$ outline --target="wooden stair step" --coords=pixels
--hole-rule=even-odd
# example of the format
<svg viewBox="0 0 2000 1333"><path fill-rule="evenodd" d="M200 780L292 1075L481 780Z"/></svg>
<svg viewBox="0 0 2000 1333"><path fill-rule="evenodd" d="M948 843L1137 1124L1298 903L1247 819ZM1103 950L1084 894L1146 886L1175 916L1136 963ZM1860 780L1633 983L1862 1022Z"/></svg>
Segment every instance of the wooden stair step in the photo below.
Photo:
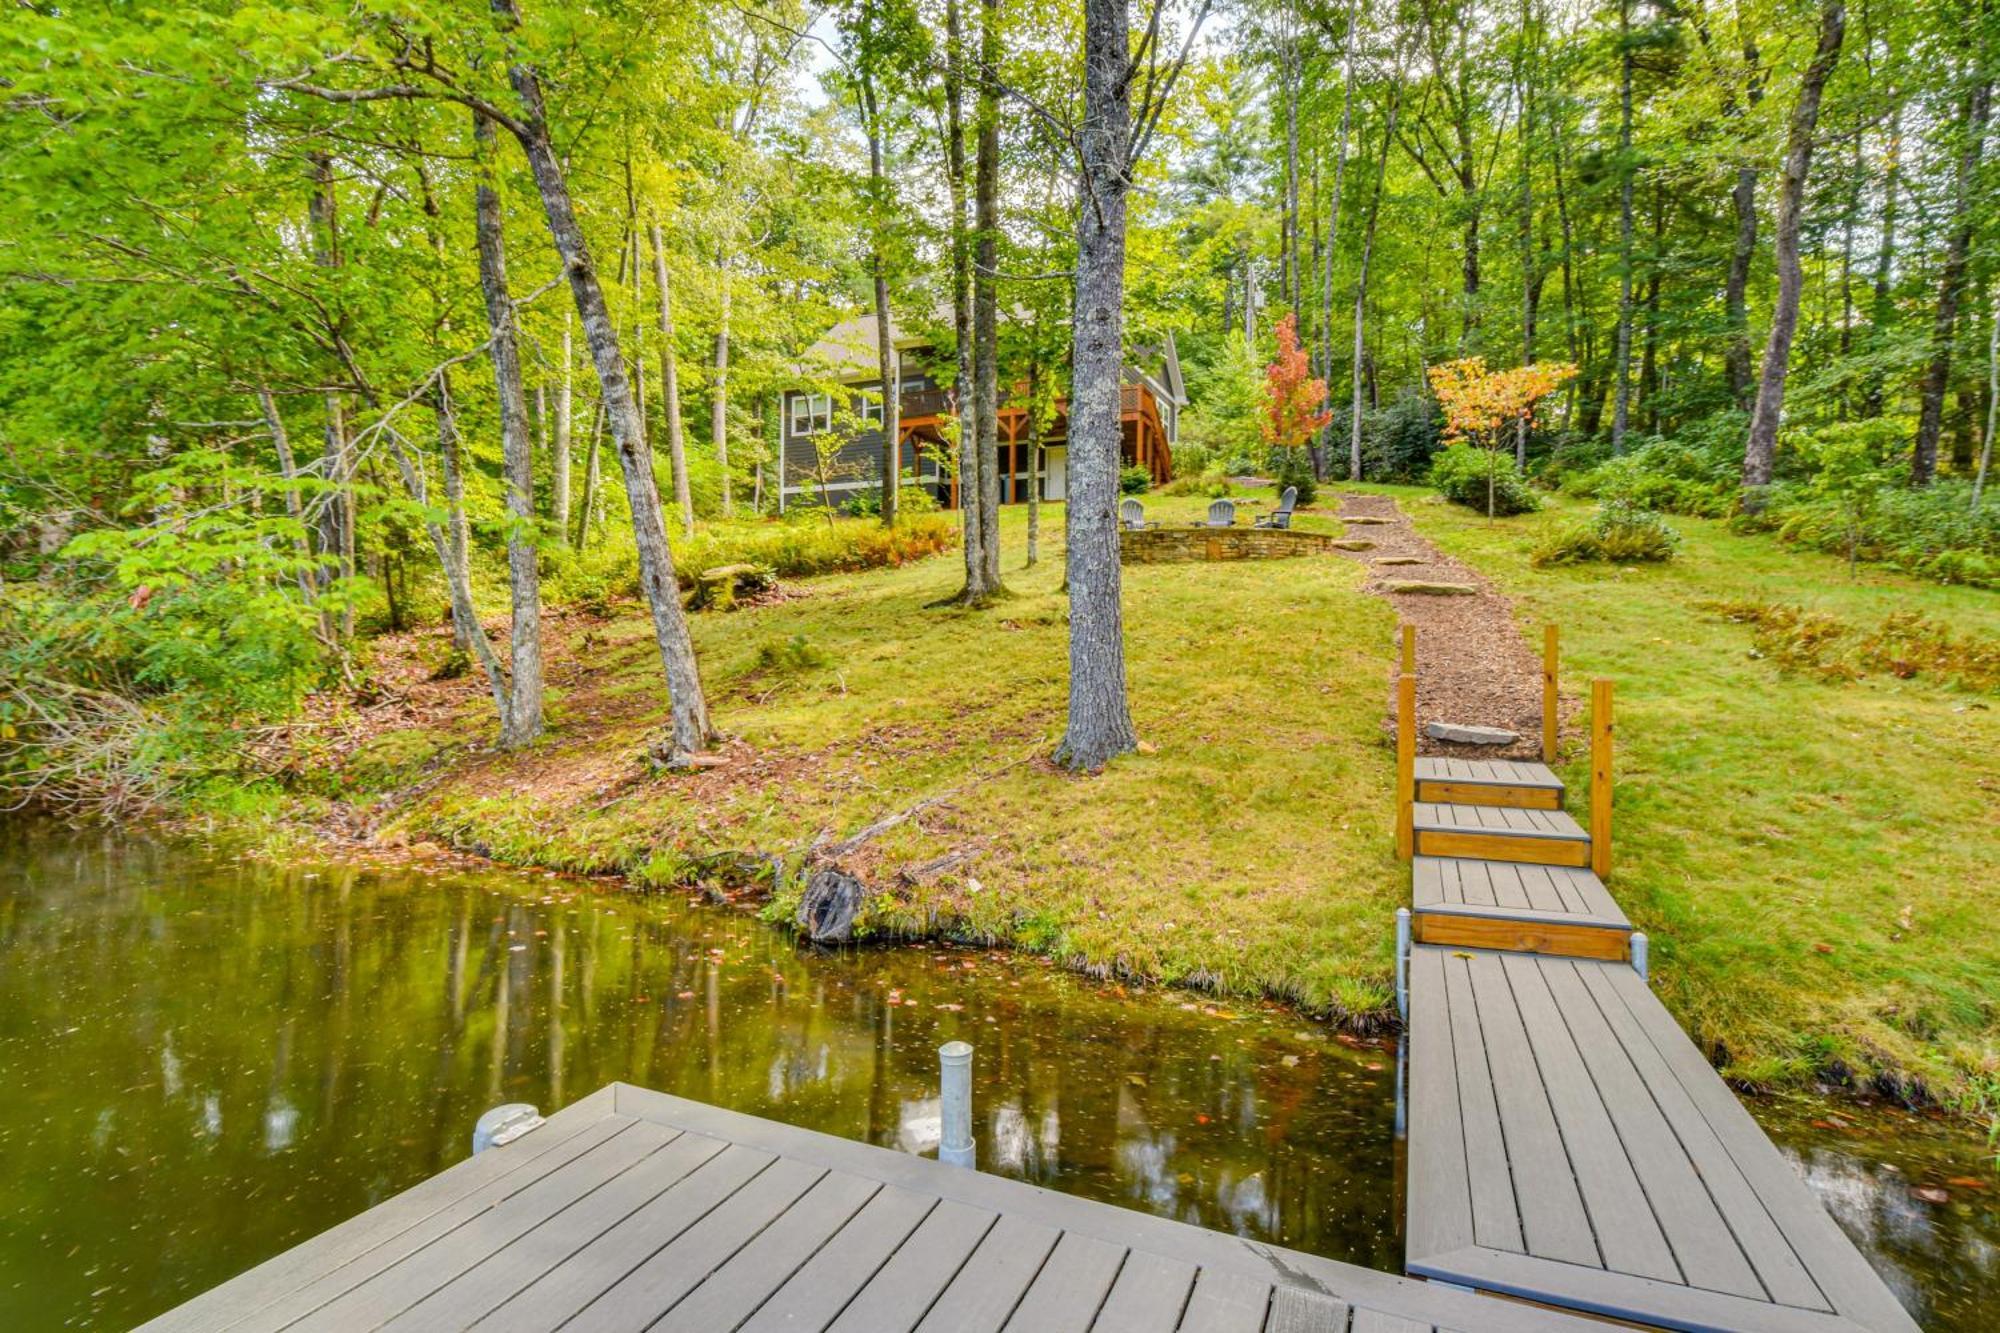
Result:
<svg viewBox="0 0 2000 1333"><path fill-rule="evenodd" d="M1547 765L1531 762L1425 757L1415 760L1416 798L1421 801L1553 810L1562 808L1565 786Z"/></svg>
<svg viewBox="0 0 2000 1333"><path fill-rule="evenodd" d="M1616 960L1629 958L1631 923L1596 875L1580 867L1419 855L1413 863L1413 930L1419 943Z"/></svg>
<svg viewBox="0 0 2000 1333"><path fill-rule="evenodd" d="M1411 810L1416 855L1582 867L1590 863L1590 835L1565 811L1416 801Z"/></svg>

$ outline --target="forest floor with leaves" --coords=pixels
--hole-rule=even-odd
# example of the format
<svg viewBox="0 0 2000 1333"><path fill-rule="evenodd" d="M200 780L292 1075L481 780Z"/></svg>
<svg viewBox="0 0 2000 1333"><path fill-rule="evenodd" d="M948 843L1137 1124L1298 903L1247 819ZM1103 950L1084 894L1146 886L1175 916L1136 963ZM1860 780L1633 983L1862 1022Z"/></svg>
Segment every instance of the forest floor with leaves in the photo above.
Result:
<svg viewBox="0 0 2000 1333"><path fill-rule="evenodd" d="M1060 562L1061 506L1043 508L1042 562L1024 570L1024 509L1003 511L1007 599L981 612L934 605L962 581L955 552L893 569L788 582L769 603L693 618L714 716L728 737L716 768L672 776L646 767L643 742L666 718L649 624L638 605L550 619L549 735L524 754L491 750L491 706L476 679L430 680L450 646L442 630L377 642L369 702L329 701L296 737L289 762L358 835L390 843L431 840L506 862L623 876L640 887L702 886L784 918L797 902L799 866L841 844L840 864L870 886L860 923L868 936L943 934L1022 947L1099 974L1283 998L1368 1031L1390 1014L1391 919L1408 886L1392 847L1393 748L1384 721L1397 611L1371 589L1371 554L1426 542L1472 571L1527 644L1548 617L1563 625L1566 721L1591 675L1614 676L1620 693L1615 891L1653 942L1655 984L1720 1065L1745 1085L1832 1079L1927 1097L1984 1120L2000 1105L2000 946L1989 929L2000 835L2000 700L1952 675L1951 655L1881 669L1799 660L1745 607L1804 608L1824 653L1830 621L1865 639L1889 615L1923 612L1970 652L2000 639L2000 598L1872 570L1851 581L1840 562L1686 519L1684 552L1669 566L1531 568L1527 554L1544 526L1573 519L1569 507L1494 523L1411 488L1364 487L1395 499L1411 523L1349 530L1385 544L1357 557L1127 567L1126 612L1132 703L1143 750L1092 776L1070 776L1047 762L1063 725L1066 638ZM1338 507L1373 510L1331 488L1297 526L1336 532ZM1148 517L1186 521L1207 501L1149 496ZM1583 788L1582 737L1566 726L1564 776Z"/></svg>

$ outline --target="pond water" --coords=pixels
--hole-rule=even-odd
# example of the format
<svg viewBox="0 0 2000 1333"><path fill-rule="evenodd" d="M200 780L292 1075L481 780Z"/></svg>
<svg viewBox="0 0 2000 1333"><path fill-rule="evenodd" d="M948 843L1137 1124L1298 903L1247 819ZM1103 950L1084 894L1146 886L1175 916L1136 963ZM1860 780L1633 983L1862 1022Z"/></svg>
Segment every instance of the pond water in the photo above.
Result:
<svg viewBox="0 0 2000 1333"><path fill-rule="evenodd" d="M812 955L745 914L573 880L421 861L281 868L142 837L0 828L0 1329L127 1327L460 1160L479 1112L502 1101L532 1101L547 1113L615 1078L909 1152L936 1150L936 1046L955 1037L973 1042L979 1165L1062 1190L1387 1270L1400 1266L1394 1052L1348 1042L1286 1010L1095 985L1031 960L933 946ZM1834 1211L1932 1328L2000 1327L2000 1221L1978 1144L1915 1121L1778 1102L1760 1109Z"/></svg>

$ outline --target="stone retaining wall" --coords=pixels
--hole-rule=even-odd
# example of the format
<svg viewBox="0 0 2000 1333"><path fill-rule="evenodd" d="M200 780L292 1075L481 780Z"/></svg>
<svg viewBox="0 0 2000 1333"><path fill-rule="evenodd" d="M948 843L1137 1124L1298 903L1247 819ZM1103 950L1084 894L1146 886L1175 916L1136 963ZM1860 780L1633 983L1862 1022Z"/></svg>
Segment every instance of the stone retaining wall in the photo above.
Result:
<svg viewBox="0 0 2000 1333"><path fill-rule="evenodd" d="M1263 529L1247 527L1213 528L1191 526L1120 530L1120 562L1133 564L1266 559L1295 557L1331 551L1334 538L1324 534L1282 529Z"/></svg>

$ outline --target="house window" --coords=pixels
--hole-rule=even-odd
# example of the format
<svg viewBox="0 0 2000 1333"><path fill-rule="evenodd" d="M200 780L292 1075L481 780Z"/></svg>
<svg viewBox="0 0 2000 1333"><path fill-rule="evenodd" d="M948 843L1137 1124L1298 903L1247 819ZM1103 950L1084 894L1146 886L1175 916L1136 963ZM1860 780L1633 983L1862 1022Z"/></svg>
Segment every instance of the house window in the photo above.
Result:
<svg viewBox="0 0 2000 1333"><path fill-rule="evenodd" d="M791 399L791 433L796 437L830 429L831 422L830 398L823 394L794 394Z"/></svg>
<svg viewBox="0 0 2000 1333"><path fill-rule="evenodd" d="M884 418L884 406L880 393L861 395L858 406L859 419L865 425L880 425Z"/></svg>

